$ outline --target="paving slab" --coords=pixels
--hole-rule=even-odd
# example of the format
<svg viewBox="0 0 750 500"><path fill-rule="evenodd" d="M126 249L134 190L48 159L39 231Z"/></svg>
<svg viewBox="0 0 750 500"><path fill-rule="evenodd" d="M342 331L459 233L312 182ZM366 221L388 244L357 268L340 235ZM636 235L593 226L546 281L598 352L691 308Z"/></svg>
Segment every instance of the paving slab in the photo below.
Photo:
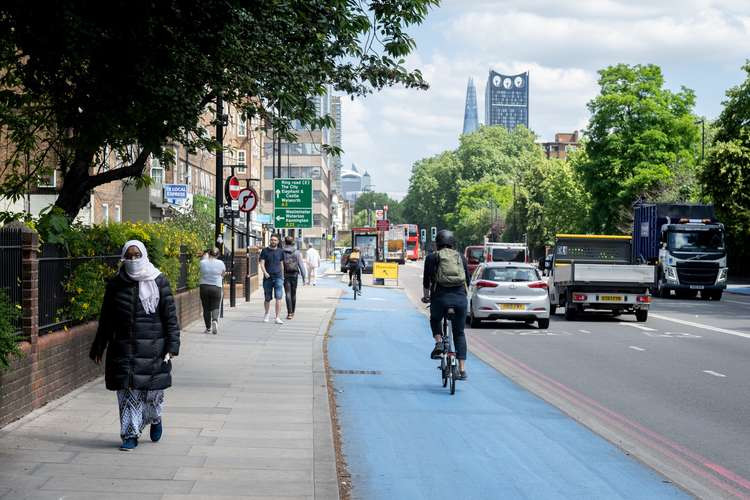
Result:
<svg viewBox="0 0 750 500"><path fill-rule="evenodd" d="M331 423L323 362L323 340L339 298L337 286L326 287L322 278L318 287L300 287L296 319L281 325L263 322L262 302L256 293L248 304L239 299L237 308L225 307L219 335L205 335L201 323L183 326L181 354L173 363L173 386L165 393L164 434L160 443L151 443L146 429L136 449L130 452L119 451L119 427L115 393L106 390L101 378L0 430L0 498L157 499L240 498L257 499L339 499Z"/></svg>

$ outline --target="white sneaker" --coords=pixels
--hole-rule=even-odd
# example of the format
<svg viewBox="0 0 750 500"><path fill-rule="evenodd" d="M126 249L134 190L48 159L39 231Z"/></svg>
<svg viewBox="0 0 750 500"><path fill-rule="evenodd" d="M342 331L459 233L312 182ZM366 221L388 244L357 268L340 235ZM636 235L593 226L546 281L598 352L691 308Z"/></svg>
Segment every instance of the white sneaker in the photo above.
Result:
<svg viewBox="0 0 750 500"><path fill-rule="evenodd" d="M263 322L268 323L270 320L270 314L266 314L264 317Z"/></svg>
<svg viewBox="0 0 750 500"><path fill-rule="evenodd" d="M204 330L204 334L209 334L211 333L211 329L209 328L208 328Z"/></svg>
<svg viewBox="0 0 750 500"><path fill-rule="evenodd" d="M278 317L276 317L274 322L276 323L274 324L283 324L283 321Z"/></svg>
<svg viewBox="0 0 750 500"><path fill-rule="evenodd" d="M219 331L218 330L218 321L214 320L213 322L212 320L212 328L211 330L214 335L218 335Z"/></svg>

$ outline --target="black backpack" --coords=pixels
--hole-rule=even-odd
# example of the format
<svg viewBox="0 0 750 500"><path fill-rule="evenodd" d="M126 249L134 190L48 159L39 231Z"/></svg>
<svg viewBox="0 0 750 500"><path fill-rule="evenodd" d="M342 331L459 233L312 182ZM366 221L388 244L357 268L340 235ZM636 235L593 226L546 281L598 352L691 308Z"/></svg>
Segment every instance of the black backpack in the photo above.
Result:
<svg viewBox="0 0 750 500"><path fill-rule="evenodd" d="M296 250L284 250L284 257L283 261L284 267L284 271L285 275L297 275L299 272L299 265L296 254Z"/></svg>

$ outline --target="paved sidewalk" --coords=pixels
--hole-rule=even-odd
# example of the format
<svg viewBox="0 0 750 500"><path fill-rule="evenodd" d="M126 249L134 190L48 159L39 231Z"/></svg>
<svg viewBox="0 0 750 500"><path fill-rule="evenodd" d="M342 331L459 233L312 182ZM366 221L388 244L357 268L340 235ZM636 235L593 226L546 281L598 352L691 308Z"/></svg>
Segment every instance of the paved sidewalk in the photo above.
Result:
<svg viewBox="0 0 750 500"><path fill-rule="evenodd" d="M261 498L338 499L338 488L323 357L323 339L341 291L319 282L318 287L300 287L296 319L280 325L262 323L262 298L256 293L249 304L239 301L236 309L226 308L219 336L204 335L202 321L183 327L182 353L174 362L173 387L165 392L164 435L160 444L150 443L147 427L136 451L119 452L119 427L115 393L106 390L101 379L0 430L0 498L172 499L193 498Z"/></svg>

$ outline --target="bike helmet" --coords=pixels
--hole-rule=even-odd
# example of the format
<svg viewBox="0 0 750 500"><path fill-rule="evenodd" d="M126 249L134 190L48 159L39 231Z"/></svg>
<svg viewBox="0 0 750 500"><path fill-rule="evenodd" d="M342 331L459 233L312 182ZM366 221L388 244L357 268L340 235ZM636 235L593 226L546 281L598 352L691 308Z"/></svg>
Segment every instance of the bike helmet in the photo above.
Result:
<svg viewBox="0 0 750 500"><path fill-rule="evenodd" d="M455 239L452 231L445 229L438 231L435 242L438 249L446 247L454 248L455 244Z"/></svg>

